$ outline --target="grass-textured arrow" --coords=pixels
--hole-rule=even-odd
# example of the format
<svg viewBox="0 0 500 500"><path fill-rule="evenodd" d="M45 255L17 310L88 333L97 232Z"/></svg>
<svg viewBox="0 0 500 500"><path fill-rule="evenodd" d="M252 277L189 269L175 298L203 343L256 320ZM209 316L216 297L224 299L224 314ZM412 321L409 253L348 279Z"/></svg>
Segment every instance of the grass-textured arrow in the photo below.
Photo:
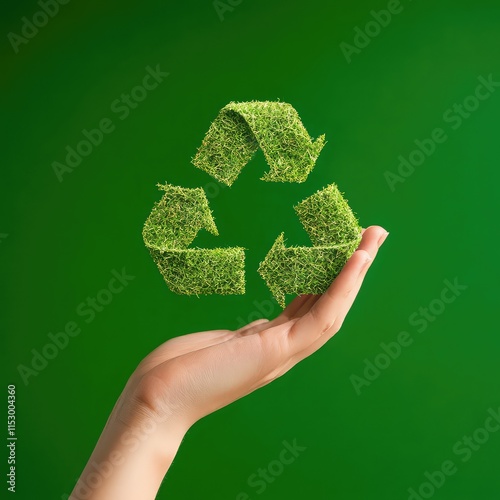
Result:
<svg viewBox="0 0 500 500"><path fill-rule="evenodd" d="M323 294L359 244L361 237L361 229L355 216L335 184L331 184L304 200L294 208L314 247L286 247L283 232L277 239L259 267L259 272L280 305L285 306L285 294Z"/></svg>
<svg viewBox="0 0 500 500"><path fill-rule="evenodd" d="M166 282L171 290L180 294L245 294L244 259L244 249L239 247L207 249L188 248L195 238L200 229L204 228L213 234L219 235L204 190L200 188L184 188L166 184L157 186L165 192L160 201L156 202L143 228L143 239Z"/></svg>
<svg viewBox="0 0 500 500"><path fill-rule="evenodd" d="M230 187L257 150L261 148L270 168L262 179L267 181L302 182L307 179L325 143L324 135L313 141L304 127L296 110L288 103L251 101L239 103L232 102L225 106L211 125L192 161L194 165ZM166 194L156 203L143 228L143 238L170 289L181 294L242 294L245 290L244 267L244 249L239 247L207 249L188 248L200 229L204 228L216 235L217 231L203 188L187 189L166 184L159 186ZM332 184L304 200L294 208L312 242L313 247L286 247L283 233L279 236L259 267L259 272L281 305L285 305L285 294L322 294L338 274L359 243L361 235L361 227L336 185Z"/></svg>
<svg viewBox="0 0 500 500"><path fill-rule="evenodd" d="M235 181L244 166L249 162L253 155L261 147L270 169L263 177L264 181L304 182L311 171L325 143L325 136L321 135L314 143L302 123L296 110L289 103L264 101L239 102L232 102L225 106L211 125L192 161L194 165L229 186Z"/></svg>

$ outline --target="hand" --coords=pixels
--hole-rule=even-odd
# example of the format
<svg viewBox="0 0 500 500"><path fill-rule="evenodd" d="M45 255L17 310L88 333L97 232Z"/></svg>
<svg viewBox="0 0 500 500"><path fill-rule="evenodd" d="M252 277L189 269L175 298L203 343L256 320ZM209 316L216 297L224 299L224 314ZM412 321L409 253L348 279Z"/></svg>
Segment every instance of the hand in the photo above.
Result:
<svg viewBox="0 0 500 500"><path fill-rule="evenodd" d="M123 443L118 444L118 437L146 425L150 427L156 446L142 446L150 456L155 456L154 465L158 472L148 493L131 493L132 489L121 487L120 498L153 498L185 432L198 420L280 377L296 364L316 351L338 332L359 291L366 273L388 233L380 227L372 226L364 231L360 245L324 295L305 295L297 297L280 315L271 321L257 320L236 331L218 330L195 333L168 340L144 358L130 378L110 418L96 450L101 458L111 449L123 449ZM105 496L96 493L91 498L113 498L111 486ZM131 475L120 474L125 481L132 482ZM130 450L122 452L128 457Z"/></svg>

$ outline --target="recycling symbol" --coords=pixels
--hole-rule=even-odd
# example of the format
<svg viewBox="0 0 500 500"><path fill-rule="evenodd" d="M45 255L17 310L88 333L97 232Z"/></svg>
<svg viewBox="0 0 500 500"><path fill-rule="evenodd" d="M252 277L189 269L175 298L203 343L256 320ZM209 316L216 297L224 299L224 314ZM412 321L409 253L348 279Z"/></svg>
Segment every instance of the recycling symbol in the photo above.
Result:
<svg viewBox="0 0 500 500"><path fill-rule="evenodd" d="M275 182L304 182L312 170L325 142L324 135L313 141L304 127L296 110L289 103L252 101L237 103L232 102L223 108L208 130L192 162L196 166L230 187L257 150L261 148L270 169L261 180ZM205 229L217 236L218 231L203 188L185 188L168 184L158 184L164 195L154 206L144 225L143 239L153 259L171 291L180 294L245 294L245 249L238 247L216 248L189 248L199 231ZM325 291L357 247L361 238L361 229L355 216L335 184L331 183L293 207L313 245L309 247L285 246L284 233L280 234L260 265L258 271L280 305L284 307L286 294L321 294Z"/></svg>

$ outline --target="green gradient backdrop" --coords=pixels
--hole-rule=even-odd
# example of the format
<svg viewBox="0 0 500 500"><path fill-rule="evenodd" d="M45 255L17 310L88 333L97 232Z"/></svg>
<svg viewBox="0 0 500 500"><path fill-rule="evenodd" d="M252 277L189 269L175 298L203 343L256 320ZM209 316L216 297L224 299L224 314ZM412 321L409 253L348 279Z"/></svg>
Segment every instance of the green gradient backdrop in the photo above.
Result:
<svg viewBox="0 0 500 500"><path fill-rule="evenodd" d="M3 163L0 190L0 232L9 234L0 244L2 347L6 382L18 384L18 499L55 498L70 492L127 377L142 357L167 338L203 329L234 328L270 295L255 269L280 231L285 230L290 243L308 244L292 209L293 204L335 180L364 225L381 224L391 232L342 331L329 344L280 380L198 423L188 434L158 498L233 500L243 490L253 499L403 499L446 459L453 459L459 469L434 495L440 499L498 499L500 432L493 434L465 464L451 451L455 443L484 423L488 409L500 406L499 347L497 312L499 269L497 258L498 224L490 220L498 211L500 90L492 94L456 131L443 121L443 112L473 93L480 75L500 80L500 7L497 0L403 2L404 10L348 64L338 44L353 41L355 27L368 23L371 9L385 9L387 1L298 2L245 0L221 21L210 1L169 2L72 1L15 55L6 33L20 33L23 15L31 18L39 8L34 1L13 2L2 11L2 111ZM326 132L328 143L305 185L267 184L258 180L267 167L260 152L234 185L210 199L221 236L200 234L195 243L205 246L247 246L247 295L235 297L178 297L168 290L141 241L141 227L155 200L161 196L154 184L165 181L187 187L206 186L212 179L189 163L216 112L230 100L283 100L294 105L312 137ZM81 129L94 128L104 116L112 119L117 128L59 184L50 164L64 160L64 148L81 140ZM16 366L31 363L31 349L39 349L70 320L78 320L83 332L25 387ZM450 137L393 193L384 178L384 170L396 171L398 155L407 155L437 127L443 127ZM414 342L358 397L349 376L362 375L365 364L403 329L412 335ZM106 286L113 270L124 267L136 278L88 325L75 312L77 305ZM141 82L147 65L171 73L123 122L109 109L112 102ZM445 279L457 278L469 288L420 334L408 317L439 296ZM247 484L248 476L278 457L285 439L308 448L261 494Z"/></svg>

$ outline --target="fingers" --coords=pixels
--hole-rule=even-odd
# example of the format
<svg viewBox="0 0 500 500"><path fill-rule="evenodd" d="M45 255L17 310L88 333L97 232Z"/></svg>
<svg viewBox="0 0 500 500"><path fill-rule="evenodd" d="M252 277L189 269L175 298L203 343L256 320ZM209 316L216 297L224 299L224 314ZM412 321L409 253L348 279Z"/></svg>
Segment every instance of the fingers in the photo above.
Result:
<svg viewBox="0 0 500 500"><path fill-rule="evenodd" d="M273 326L283 323L290 320L302 317L319 299L321 295L313 295L309 294L307 295L301 295L295 298L285 309L279 316L272 321ZM358 248L365 250L372 256L372 260L375 257L378 246L374 244L374 238L363 238ZM362 228L361 233L363 236L367 228ZM385 239L388 233L384 230L384 236L381 236ZM367 229L372 233L373 227ZM380 246L383 241L380 241L379 244Z"/></svg>
<svg viewBox="0 0 500 500"><path fill-rule="evenodd" d="M315 295L310 295L309 298L302 306L297 312L296 316L295 317L296 319L300 318L306 314L319 299L322 296L317 294Z"/></svg>
<svg viewBox="0 0 500 500"><path fill-rule="evenodd" d="M352 306L360 289L367 272L372 263L368 263L370 264L361 272L348 300L344 302L338 312L334 327L338 332L348 312ZM380 247L384 242L388 235L388 233L384 230L377 240L375 235L372 237L363 238L357 250L365 250L370 256L373 262L377 254Z"/></svg>
<svg viewBox="0 0 500 500"><path fill-rule="evenodd" d="M281 314L272 321L272 326L280 325L289 321L300 317L309 310L313 303L317 301L319 297L318 295L305 294L297 297L291 302Z"/></svg>
<svg viewBox="0 0 500 500"><path fill-rule="evenodd" d="M143 359L134 372L135 377L139 378L153 368L169 360L185 354L191 352L224 342L234 337L234 332L227 330L215 330L209 331L193 333L171 339L160 345Z"/></svg>
<svg viewBox="0 0 500 500"><path fill-rule="evenodd" d="M235 331L235 336L239 336L250 335L258 332L263 329L268 327L269 320L264 318L256 320Z"/></svg>
<svg viewBox="0 0 500 500"><path fill-rule="evenodd" d="M258 319L235 331L225 330L217 330L193 333L174 338L167 341L162 344L154 350L145 358L141 362L135 371L135 375L139 377L160 364L188 353L197 351L226 342L235 338L245 335L250 335L258 332L267 327L268 319Z"/></svg>
<svg viewBox="0 0 500 500"><path fill-rule="evenodd" d="M304 359L322 347L335 333L339 331L347 314L349 311L360 289L367 271L371 265L371 262L360 275L349 299L343 304L333 325L329 332L323 335L302 351L298 352L293 358L293 363L295 364ZM387 236L388 233L383 235L376 245L373 244L373 241L363 249L375 257L378 251L378 249L382 244Z"/></svg>
<svg viewBox="0 0 500 500"><path fill-rule="evenodd" d="M300 295L295 298L282 312L278 317L280 321L277 322L281 324L283 321L287 321L295 317L296 313L301 309L305 302L307 302L310 297L311 296L307 294L303 294L305 295Z"/></svg>
<svg viewBox="0 0 500 500"><path fill-rule="evenodd" d="M346 264L341 272L329 288L293 326L290 331L289 336L290 347L296 353L305 349L326 333L330 332L328 338L332 335L331 330L338 318L346 315L358 292L365 274L377 252L379 241L384 239L387 233L382 227L372 226L364 232L360 245Z"/></svg>

